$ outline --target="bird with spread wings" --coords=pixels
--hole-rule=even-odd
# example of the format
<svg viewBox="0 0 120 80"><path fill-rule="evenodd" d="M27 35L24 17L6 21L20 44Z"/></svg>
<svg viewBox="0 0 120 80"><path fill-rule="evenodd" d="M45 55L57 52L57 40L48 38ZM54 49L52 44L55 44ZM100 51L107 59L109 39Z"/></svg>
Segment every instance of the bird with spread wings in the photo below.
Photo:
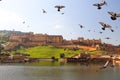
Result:
<svg viewBox="0 0 120 80"><path fill-rule="evenodd" d="M114 20L116 20L119 16L120 18L120 13L118 14L114 12L109 12L107 13L111 15L111 19Z"/></svg>
<svg viewBox="0 0 120 80"><path fill-rule="evenodd" d="M84 26L80 24L79 23L80 28L84 28Z"/></svg>
<svg viewBox="0 0 120 80"><path fill-rule="evenodd" d="M54 7L59 9L56 11L60 12L60 8L61 9L66 7L61 5L62 6L59 5L57 5Z"/></svg>
<svg viewBox="0 0 120 80"><path fill-rule="evenodd" d="M100 3L93 4L93 6L97 6L99 10L100 9L103 7L100 7L104 5L107 4L106 1L104 1Z"/></svg>
<svg viewBox="0 0 120 80"><path fill-rule="evenodd" d="M113 32L115 31L113 30L111 25L107 24L106 24L103 22L99 22L100 25L101 23L102 27L103 25L102 30L106 30L104 29L108 28Z"/></svg>
<svg viewBox="0 0 120 80"><path fill-rule="evenodd" d="M48 13L43 9L42 9L43 13Z"/></svg>

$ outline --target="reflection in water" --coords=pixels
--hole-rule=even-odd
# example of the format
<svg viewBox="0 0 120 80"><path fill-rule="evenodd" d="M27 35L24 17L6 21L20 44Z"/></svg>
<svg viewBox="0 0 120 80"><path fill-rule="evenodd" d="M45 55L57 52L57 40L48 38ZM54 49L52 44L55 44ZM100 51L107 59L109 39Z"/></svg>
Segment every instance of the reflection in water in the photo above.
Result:
<svg viewBox="0 0 120 80"><path fill-rule="evenodd" d="M111 67L109 67L105 69L98 69L102 66L100 65L92 65L90 64L89 66L78 64L67 64L59 63L59 66L58 63L50 63L50 61L48 65L47 66L45 62L44 65L41 61L41 65L39 62L39 64L35 63L31 64L24 64L18 65L16 64L12 65L14 64L10 65L12 64L6 65L7 64L3 65L4 64L0 65L0 80L120 80L120 76L119 75L120 71L120 67L117 66L113 68Z"/></svg>

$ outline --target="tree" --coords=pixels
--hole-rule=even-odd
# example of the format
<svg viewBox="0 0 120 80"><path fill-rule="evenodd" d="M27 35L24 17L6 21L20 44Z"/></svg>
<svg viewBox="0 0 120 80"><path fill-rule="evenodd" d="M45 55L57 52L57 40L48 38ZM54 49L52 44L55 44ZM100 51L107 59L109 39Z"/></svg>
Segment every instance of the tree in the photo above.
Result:
<svg viewBox="0 0 120 80"><path fill-rule="evenodd" d="M64 58L65 56L64 52L63 54L62 52L60 55L60 58Z"/></svg>
<svg viewBox="0 0 120 80"><path fill-rule="evenodd" d="M0 55L1 53L4 48L0 43Z"/></svg>

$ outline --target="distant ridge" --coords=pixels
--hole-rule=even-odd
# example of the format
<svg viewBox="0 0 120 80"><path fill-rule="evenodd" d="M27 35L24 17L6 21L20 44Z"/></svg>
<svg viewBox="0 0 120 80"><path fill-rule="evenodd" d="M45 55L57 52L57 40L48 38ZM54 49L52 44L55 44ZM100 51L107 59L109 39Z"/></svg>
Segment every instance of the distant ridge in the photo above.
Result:
<svg viewBox="0 0 120 80"><path fill-rule="evenodd" d="M8 30L0 30L0 38L4 37L8 37L12 34L14 33L19 34L24 34L25 32L18 31Z"/></svg>

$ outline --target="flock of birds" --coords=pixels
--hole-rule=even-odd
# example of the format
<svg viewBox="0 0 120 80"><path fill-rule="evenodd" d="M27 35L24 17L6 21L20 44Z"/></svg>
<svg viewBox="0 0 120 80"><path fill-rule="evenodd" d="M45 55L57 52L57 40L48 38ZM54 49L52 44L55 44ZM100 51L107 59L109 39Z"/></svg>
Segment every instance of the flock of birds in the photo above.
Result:
<svg viewBox="0 0 120 80"><path fill-rule="evenodd" d="M105 30L106 30L106 28L110 29L112 33L113 32L115 31L112 29L112 26L103 22L99 22L99 24L103 27L100 29ZM117 20L118 17L120 17L120 13L110 12L107 13L110 15L111 20ZM105 0L100 3L96 3L92 5L95 6L96 6L98 10L102 9L102 6L107 5L107 2ZM79 24L80 28L83 28L84 26ZM107 37L104 39L112 39L108 37ZM99 32L101 34L104 32ZM89 31L90 33L90 30Z"/></svg>
<svg viewBox="0 0 120 80"><path fill-rule="evenodd" d="M103 27L100 29L104 30L109 29L112 31L110 32L114 32L114 29L113 31L112 26L103 22L97 22ZM111 19L114 20L118 20L116 19L120 17L120 12L119 14L114 12L108 12L108 14L109 14ZM102 6L107 5L107 2L105 0L100 3L96 3L92 5L96 7L97 7L98 10L102 9ZM63 7L64 8L66 7L62 5L61 5L57 5L53 7L58 9L57 10L59 13ZM42 9L43 14L44 13L48 13L47 12L45 9ZM84 26L80 24L79 25L81 29L85 27ZM101 34L104 33L100 31L99 33ZM25 21L21 22L24 24L25 24ZM108 37L106 38L104 39L111 39ZM90 32L92 30L87 30ZM62 16L64 13L61 13ZM3 0L0 0L1 1ZM95 31L94 30L94 32L95 32Z"/></svg>
<svg viewBox="0 0 120 80"><path fill-rule="evenodd" d="M112 26L103 22L99 22L99 23L102 27L102 30L105 30L107 28L111 30L113 33L114 31L112 28ZM119 14L114 12L109 12L107 13L111 15L111 17L109 17L113 20L117 20L118 17L120 17L120 12ZM104 1L100 3L93 4L93 6L97 6L98 9L102 9L102 6L107 5L107 3L108 2ZM111 39L108 37L104 38L107 39ZM100 33L102 33L101 31Z"/></svg>
<svg viewBox="0 0 120 80"><path fill-rule="evenodd" d="M114 31L112 28L112 26L103 22L99 22L99 23L102 27L102 30L106 30L104 29L109 28L113 33ZM111 15L111 19L113 20L117 20L118 17L120 17L120 12L119 14L114 12L109 12L107 13ZM103 2L95 4L93 4L93 6L97 6L99 10L100 9L103 8L100 6L107 5L106 1L103 1ZM103 69L107 67L109 63L109 60L108 60L103 67L99 68L102 69ZM114 67L115 65L114 59L112 57L113 63L112 61L112 66L110 67ZM112 39L108 37L107 37L104 39ZM101 31L101 33L102 33L102 32Z"/></svg>
<svg viewBox="0 0 120 80"><path fill-rule="evenodd" d="M110 32L114 32L114 29L113 31L112 26L103 22L97 22L103 27L100 29L104 30L109 29L112 31ZM117 20L118 17L120 17L120 12L119 14L114 12L108 12L108 14L109 14L111 19L113 20ZM105 0L100 3L96 3L92 5L95 6L96 6L98 10L102 9L102 6L107 5L107 2ZM61 5L57 5L53 7L57 8L57 11L60 12L62 8L65 8L65 6ZM79 25L81 29L85 27L84 26L80 24ZM43 13L48 13L43 9L42 9ZM104 39L112 39L108 37L107 37ZM99 33L101 34L104 33L100 31ZM87 30L90 32L92 30ZM62 14L64 14L63 12ZM95 31L94 30L94 32L95 32Z"/></svg>
<svg viewBox="0 0 120 80"><path fill-rule="evenodd" d="M112 26L103 22L97 22L103 27L100 29L104 30L109 29L112 31L110 32L114 32L114 29L113 31ZM117 20L118 17L120 17L120 12L119 14L114 12L108 12L108 14L109 14L111 19L113 20ZM98 10L102 9L102 6L107 5L107 2L105 0L100 3L96 3L92 5L95 6L96 6ZM61 5L57 5L53 7L58 9L57 10L59 13L63 7L64 8L66 7L62 5ZM82 28L86 28L83 26L84 25L78 24L82 30ZM47 13L47 11L43 9L42 10L43 13ZM112 39L108 37L107 37L104 39ZM100 31L99 33L101 34L104 33ZM65 13L60 13L63 15ZM89 33L91 30L88 30ZM95 32L95 31L94 30L94 32Z"/></svg>

